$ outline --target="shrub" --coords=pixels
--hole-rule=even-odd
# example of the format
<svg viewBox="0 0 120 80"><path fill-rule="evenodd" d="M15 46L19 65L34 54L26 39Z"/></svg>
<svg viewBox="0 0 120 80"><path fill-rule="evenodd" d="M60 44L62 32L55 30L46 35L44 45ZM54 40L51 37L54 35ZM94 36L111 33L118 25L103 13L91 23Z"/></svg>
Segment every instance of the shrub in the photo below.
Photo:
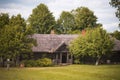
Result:
<svg viewBox="0 0 120 80"><path fill-rule="evenodd" d="M79 59L75 59L74 62L76 64L80 64L80 60Z"/></svg>
<svg viewBox="0 0 120 80"><path fill-rule="evenodd" d="M21 62L24 63L25 67L33 67L37 66L36 61L34 60L25 60Z"/></svg>
<svg viewBox="0 0 120 80"><path fill-rule="evenodd" d="M25 67L45 67L52 66L52 60L48 58L41 58L43 59L39 59L35 61L36 60L25 60L21 62L22 65L23 63Z"/></svg>
<svg viewBox="0 0 120 80"><path fill-rule="evenodd" d="M52 60L48 58L44 58L36 60L37 64L37 66L45 67L52 66Z"/></svg>

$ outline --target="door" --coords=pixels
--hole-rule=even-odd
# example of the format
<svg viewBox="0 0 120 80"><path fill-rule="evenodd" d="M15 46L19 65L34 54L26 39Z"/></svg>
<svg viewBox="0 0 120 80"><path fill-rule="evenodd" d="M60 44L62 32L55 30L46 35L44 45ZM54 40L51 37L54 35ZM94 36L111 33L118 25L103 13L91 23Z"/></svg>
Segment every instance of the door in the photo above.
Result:
<svg viewBox="0 0 120 80"><path fill-rule="evenodd" d="M67 54L63 53L62 56L62 63L67 63Z"/></svg>

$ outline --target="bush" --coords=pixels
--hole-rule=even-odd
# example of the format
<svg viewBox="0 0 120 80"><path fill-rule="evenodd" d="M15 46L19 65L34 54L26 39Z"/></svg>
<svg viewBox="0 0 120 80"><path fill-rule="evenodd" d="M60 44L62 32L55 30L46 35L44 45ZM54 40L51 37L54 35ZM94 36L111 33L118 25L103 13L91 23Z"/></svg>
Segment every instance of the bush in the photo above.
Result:
<svg viewBox="0 0 120 80"><path fill-rule="evenodd" d="M52 66L52 60L48 58L42 58L44 59L39 59L35 62L37 62L37 66L45 67Z"/></svg>
<svg viewBox="0 0 120 80"><path fill-rule="evenodd" d="M25 67L45 67L52 66L52 60L48 58L41 58L43 59L39 59L35 61L36 60L25 60L20 63L24 64Z"/></svg>
<svg viewBox="0 0 120 80"><path fill-rule="evenodd" d="M35 60L25 60L21 62L24 63L25 67L34 67L38 65L36 64Z"/></svg>
<svg viewBox="0 0 120 80"><path fill-rule="evenodd" d="M80 64L80 60L79 59L75 59L74 62L74 64Z"/></svg>

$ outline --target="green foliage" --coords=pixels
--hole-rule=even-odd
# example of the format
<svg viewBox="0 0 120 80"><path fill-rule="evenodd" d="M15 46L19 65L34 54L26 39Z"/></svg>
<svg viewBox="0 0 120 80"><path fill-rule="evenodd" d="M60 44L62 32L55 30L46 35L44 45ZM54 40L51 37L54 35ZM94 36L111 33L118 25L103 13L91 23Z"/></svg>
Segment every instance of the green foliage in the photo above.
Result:
<svg viewBox="0 0 120 80"><path fill-rule="evenodd" d="M57 23L58 29L56 29L60 31L59 32L63 34L67 34L71 32L75 29L75 20L73 15L69 12L63 11L60 16L60 17L57 21Z"/></svg>
<svg viewBox="0 0 120 80"><path fill-rule="evenodd" d="M48 58L41 58L43 59L39 59L35 62L37 62L38 66L49 67L47 66L52 66L52 60Z"/></svg>
<svg viewBox="0 0 120 80"><path fill-rule="evenodd" d="M19 13L17 16L14 16L14 15L10 18L9 25L13 26L17 25L22 27L25 28L26 27L26 23L24 19L24 17L23 19Z"/></svg>
<svg viewBox="0 0 120 80"><path fill-rule="evenodd" d="M6 13L0 13L0 28L3 28L4 26L9 24L9 15Z"/></svg>
<svg viewBox="0 0 120 80"><path fill-rule="evenodd" d="M111 0L110 2L110 6L111 5L117 9L117 12L114 14L116 14L116 18L117 16L120 21L120 0ZM120 27L120 24L119 25Z"/></svg>
<svg viewBox="0 0 120 80"><path fill-rule="evenodd" d="M97 18L94 14L93 11L90 10L86 7L78 7L77 9L73 10L72 9L72 13L74 16L75 17L76 29L80 30L90 27L88 28L92 27L96 27L97 25L96 21L97 23Z"/></svg>
<svg viewBox="0 0 120 80"><path fill-rule="evenodd" d="M16 54L18 54L16 53L18 52L14 50L14 48L12 47L18 48L14 45L18 45L17 42L18 44L19 40L15 38L19 35L20 37L20 33L16 34L17 30L18 30L17 27L5 26L7 27L3 27L5 28L1 30L2 34L0 40L1 47L0 52L1 53L5 56L4 57L10 58L11 57L15 55ZM14 51L17 52L14 54ZM14 30L14 31L13 32L13 30Z"/></svg>
<svg viewBox="0 0 120 80"><path fill-rule="evenodd" d="M100 28L95 28L93 29L87 29L85 35L79 35L79 37L73 41L72 42L69 47L70 52L71 52L76 56L78 56L83 55L83 56L87 55L97 58L97 59L99 63L99 60L102 56L108 54L106 53L110 53L113 48L114 44L113 46L113 41L111 37L110 39L110 37L106 32L106 31Z"/></svg>
<svg viewBox="0 0 120 80"><path fill-rule="evenodd" d="M35 42L36 41L31 38L28 38L28 36L23 34L25 34L25 33L21 31L23 30L22 27L16 26L7 26L3 29L2 30L2 34L0 40L0 45L1 43L0 48L1 46L0 53L1 53L7 58L14 58L19 55L21 54L19 53L27 53L31 52L31 49Z"/></svg>
<svg viewBox="0 0 120 80"><path fill-rule="evenodd" d="M57 30L58 33L67 34L73 34L77 33L86 28L93 28L99 26L100 26L102 25L97 23L97 17L93 14L95 13L86 7L78 7L77 9L73 10L70 12L63 11L60 16L60 17L57 21L57 26L56 24L57 28L56 26Z"/></svg>
<svg viewBox="0 0 120 80"><path fill-rule="evenodd" d="M48 58L41 58L43 59L33 60L25 60L20 63L22 63L26 66L24 67L46 67L54 65L52 64L52 60Z"/></svg>
<svg viewBox="0 0 120 80"><path fill-rule="evenodd" d="M20 63L22 63L26 66L24 67L36 67L37 65L36 61L34 60L25 60Z"/></svg>
<svg viewBox="0 0 120 80"><path fill-rule="evenodd" d="M80 64L80 60L79 59L75 59L74 62L74 64Z"/></svg>
<svg viewBox="0 0 120 80"><path fill-rule="evenodd" d="M54 28L55 22L55 20L52 14L48 9L48 7L44 4L40 4L35 8L33 9L32 13L29 18L28 20L30 24L33 28L35 30L35 34L36 33L46 34L47 32L47 34L51 32L50 31Z"/></svg>
<svg viewBox="0 0 120 80"><path fill-rule="evenodd" d="M5 25L1 30L0 28L0 57L2 57L2 59L6 60L7 58L12 59L13 59L17 62L19 56L23 56L22 57L27 55L31 55L29 54L32 53L32 49L31 51L32 47L36 44L36 41L32 38L31 37L32 33L33 35L33 31L30 25L26 26L25 20L20 16L22 15L16 15L18 16L13 16L10 20L9 24Z"/></svg>
<svg viewBox="0 0 120 80"><path fill-rule="evenodd" d="M118 31L116 31L112 33L112 36L119 40L120 40L120 32Z"/></svg>

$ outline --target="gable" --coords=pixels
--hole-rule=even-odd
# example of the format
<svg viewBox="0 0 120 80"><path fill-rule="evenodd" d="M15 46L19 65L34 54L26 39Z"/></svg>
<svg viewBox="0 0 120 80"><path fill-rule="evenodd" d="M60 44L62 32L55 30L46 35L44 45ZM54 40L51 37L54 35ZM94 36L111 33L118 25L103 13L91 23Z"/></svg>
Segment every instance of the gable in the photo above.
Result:
<svg viewBox="0 0 120 80"><path fill-rule="evenodd" d="M68 52L68 45L67 45L64 43L58 47L55 52Z"/></svg>

